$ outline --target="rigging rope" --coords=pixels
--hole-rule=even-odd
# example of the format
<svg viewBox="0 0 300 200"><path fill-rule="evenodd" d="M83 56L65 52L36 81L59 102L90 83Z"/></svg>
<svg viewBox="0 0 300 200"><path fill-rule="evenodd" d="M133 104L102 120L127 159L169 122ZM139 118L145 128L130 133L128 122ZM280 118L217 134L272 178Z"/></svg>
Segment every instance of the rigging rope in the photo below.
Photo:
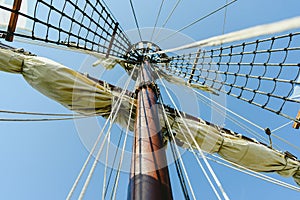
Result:
<svg viewBox="0 0 300 200"><path fill-rule="evenodd" d="M119 58L123 58L131 44L127 36L116 20L111 16L113 16L102 2L98 1L95 3L88 1L80 1L65 0L63 4L59 3L61 1L34 0L32 7L34 8L33 13L27 13L17 12L20 16L28 21L28 30L31 30L30 33L18 30L13 35L21 38L68 47L74 50L81 50L99 53L103 56L113 56ZM0 5L0 10L16 12L10 8ZM7 31L0 30L1 34L8 35ZM77 17L82 15L81 20L75 19Z"/></svg>
<svg viewBox="0 0 300 200"><path fill-rule="evenodd" d="M240 115L236 113L224 106L223 106L217 102L212 99L210 99L196 90L194 89L192 89L195 93L209 101L210 101L216 105L220 107L230 113L242 120L261 130L264 131L264 128L253 122Z"/></svg>
<svg viewBox="0 0 300 200"><path fill-rule="evenodd" d="M168 39L178 33L190 27L203 20L212 15L225 8L233 3L237 1L238 0L232 0L232 1L215 10L204 16L189 24L176 31L173 33L158 41L157 43L159 43L166 40L167 39Z"/></svg>
<svg viewBox="0 0 300 200"><path fill-rule="evenodd" d="M128 121L126 129L125 136L122 147L122 151L119 164L117 170L117 172L115 178L115 184L113 186L112 193L110 199L116 199L116 193L118 188L120 173L123 161L125 149L128 135L131 122L132 117L133 105L132 103L129 114Z"/></svg>
<svg viewBox="0 0 300 200"><path fill-rule="evenodd" d="M212 108L217 110L221 114L225 117L226 117L234 123L241 127L243 129L257 137L261 138L264 142L268 143L268 141L266 139L256 132L248 127L237 121L231 117L224 114L224 110L228 111L229 112L233 115L241 119L246 122L247 122L256 127L263 131L265 131L265 129L258 125L239 115L233 111L221 105L215 101L206 97L206 96L193 89L199 96L206 98L206 100L207 100L217 105L223 109L220 109L218 108L214 105L212 105ZM297 146L279 136L273 133L275 132L293 122L291 121L277 128L272 131L272 136L283 142L288 145L299 151L300 151L300 147ZM278 146L278 145L274 145L278 150L283 149ZM201 101L205 103L205 101L204 100L199 98Z"/></svg>
<svg viewBox="0 0 300 200"><path fill-rule="evenodd" d="M229 33L222 35L216 36L206 39L195 42L185 45L178 47L173 48L155 52L156 53L149 53L149 55L154 54L162 54L170 52L175 52L181 50L193 48L198 47L209 47L218 46L227 43L235 42L240 41L244 41L248 39L265 35L268 35L282 32L287 31L294 29L300 28L300 17L296 17L288 19L268 24L261 25L248 28L234 32Z"/></svg>
<svg viewBox="0 0 300 200"><path fill-rule="evenodd" d="M121 102L122 104L122 99L126 91L130 81L131 77L132 77L135 70L135 67L134 67L131 74L128 79L127 82L120 95L120 98L118 98L116 104L114 105L113 106L109 116L105 122L105 123L102 128L91 150L77 177L66 199L69 200L70 200L86 168L96 148L97 147L100 140L109 121L109 119L113 118L114 119L116 116L116 114L120 108ZM82 195L83 196L87 186L86 184L85 189ZM114 113L114 118L112 116ZM116 113L113 112L116 110ZM103 143L105 141L104 139Z"/></svg>
<svg viewBox="0 0 300 200"><path fill-rule="evenodd" d="M158 12L154 26L154 28L151 35L150 40L151 41L152 41L153 37L157 24L159 17L160 16L164 1L165 0L162 0L159 10L159 12Z"/></svg>
<svg viewBox="0 0 300 200"><path fill-rule="evenodd" d="M72 120L77 120L85 118L88 118L96 116L97 115L92 115L94 116L83 116L73 117L57 118L38 118L24 119L8 118L0 118L0 123L1 121L4 122L34 122L51 121L55 121Z"/></svg>
<svg viewBox="0 0 300 200"><path fill-rule="evenodd" d="M300 192L300 187L294 186L292 185L276 179L252 170L246 168L242 166L235 163L233 163L215 155L210 155L221 160L225 162L222 162L216 160L209 157L206 157L209 159L219 164L223 165L227 167L235 170L249 175L275 184L292 190ZM231 164L231 165L229 165L225 163L226 162L229 163Z"/></svg>
<svg viewBox="0 0 300 200"><path fill-rule="evenodd" d="M173 14L175 10L181 1L182 0L177 0L176 4L174 6L164 22L162 26L156 36L154 40L152 41L155 41L158 37L160 34L162 30L163 27L164 29L166 25L169 20Z"/></svg>
<svg viewBox="0 0 300 200"><path fill-rule="evenodd" d="M108 142L109 140L110 134L108 137ZM153 34L151 37L152 39ZM50 29L46 30L49 31L49 30ZM130 123L130 118L129 121ZM129 122L128 125L129 127ZM64 119L66 119L65 117ZM130 0L130 1L131 1L132 0ZM50 13L50 12L49 11L49 13ZM137 22L137 21L136 20L136 22ZM225 24L225 23L224 22L224 24ZM139 27L138 26L138 28L139 28ZM153 30L153 32L154 32L154 31ZM139 34L140 34L140 33L139 32ZM141 35L140 36L141 38ZM46 38L46 40L47 40L47 39ZM132 106L133 106L133 105L132 104ZM175 141L175 140L174 139L174 141ZM105 181L104 180L104 182L105 182Z"/></svg>
<svg viewBox="0 0 300 200"><path fill-rule="evenodd" d="M287 126L287 125L291 125L289 124L293 123L293 121L290 121L276 128L271 131L273 135L274 132L279 130Z"/></svg>
<svg viewBox="0 0 300 200"><path fill-rule="evenodd" d="M219 108L214 105L212 105L213 110L214 109L234 123L249 133L259 138L267 144L268 142L269 144L269 140L268 140L260 134L248 127L242 123L234 119L233 117L225 115L224 113L225 108L226 110L227 108L220 105L220 106L222 109ZM284 139L277 135L272 132L272 136L283 142L288 145L297 150L300 151L300 148L297 146ZM282 148L279 147L279 146L275 144L272 146L276 147L277 150L281 150L282 152ZM209 105L208 103L203 100L204 99L198 98L207 105ZM231 114L235 115L239 115L238 114L232 111L233 113ZM212 102L214 103L215 102L211 100L211 102ZM263 131L265 132L264 128ZM224 110L222 110L223 108Z"/></svg>
<svg viewBox="0 0 300 200"><path fill-rule="evenodd" d="M75 114L69 113L71 114L57 113L49 113L33 112L18 111L6 110L0 110L0 113L14 114L27 115L38 115L53 116L79 116L77 115L81 116L83 115L77 114L73 113Z"/></svg>
<svg viewBox="0 0 300 200"><path fill-rule="evenodd" d="M278 139L283 142L292 147L300 152L300 147L296 145L295 145L288 141L275 134L272 134L272 136Z"/></svg>
<svg viewBox="0 0 300 200"><path fill-rule="evenodd" d="M165 89L166 92L175 109L177 113L180 117L192 140L200 154L202 155L204 162L217 185L221 192L223 196L226 200L230 200L229 199L220 182L214 172L207 160L203 152L200 148L198 144L192 134L184 119L178 109L173 99L168 90L157 71L155 71L161 83ZM209 180L210 180L205 171L200 161L198 162L203 172ZM214 187L213 185L212 187L214 190L217 197L219 196ZM182 128L179 125L180 129ZM184 133L182 130L181 132ZM185 136L186 138L185 134L183 134Z"/></svg>
<svg viewBox="0 0 300 200"><path fill-rule="evenodd" d="M106 187L104 188L106 188L104 192L103 191L104 195L103 199L105 199L108 191L108 190L112 175L114 166L115 166L115 164L118 152L121 142L122 137L124 132L123 128L122 131L121 131L119 139L117 144L116 151L114 155L112 166L110 170L109 176Z"/></svg>
<svg viewBox="0 0 300 200"><path fill-rule="evenodd" d="M194 53L181 55L176 57L172 57L170 62L167 67L168 73L181 77L188 81L194 82L195 84L204 85L227 94L284 117L298 122L290 111L287 113L286 106L296 103L300 103L300 99L292 98L292 94L296 85L300 84L299 80L300 70L300 65L294 57L300 54L300 47L298 43L300 40L300 33L296 32L279 36L263 39L207 50L202 49L201 54ZM193 62L197 60L196 64Z"/></svg>
<svg viewBox="0 0 300 200"><path fill-rule="evenodd" d="M163 115L166 120L167 124L167 126L168 130L172 131L170 133L171 138L172 136L172 140L175 144L176 150L176 154L179 155L177 158L178 158L180 162L185 176L187 180L188 185L192 194L193 199L196 199L193 188L192 186L188 175L183 161L181 156L180 156L180 152L178 148L178 145L177 145L175 137L174 137L170 123L168 119L164 105L162 103Z"/></svg>
<svg viewBox="0 0 300 200"><path fill-rule="evenodd" d="M137 18L133 4L132 0L130 0L130 4L131 8L134 18L136 26L137 27L139 36L141 41L142 41L142 37L141 34L140 29Z"/></svg>
<svg viewBox="0 0 300 200"><path fill-rule="evenodd" d="M100 146L94 161L87 177L85 182L84 183L83 187L79 195L78 199L82 200L84 196L91 179L96 167L100 156L104 147L104 145L107 139L110 134L109 133L111 129L112 125L111 124L113 123L110 123L110 127L109 125L108 130L105 136L104 136L102 144ZM114 113L114 117L118 114L116 113L118 112Z"/></svg>
<svg viewBox="0 0 300 200"><path fill-rule="evenodd" d="M228 115L227 116L225 112L224 114L224 110L228 110L232 112L233 115L238 116L239 116L238 114L219 104L211 99L208 99L206 96L207 100L203 99L203 96L199 95L201 96L197 96L197 98L209 107L210 107L215 110L219 113L224 117L231 121L235 124L237 125L247 132L259 138L265 142L266 144L268 141L268 140L255 131L250 128L232 117L233 116ZM210 103L207 102L210 101ZM209 104L212 103L214 104ZM218 105L219 107L216 106Z"/></svg>
<svg viewBox="0 0 300 200"><path fill-rule="evenodd" d="M184 131L181 126L178 122L176 122L180 130L180 131L183 135L186 141L186 145L187 143L189 146L189 148L192 152L195 158L203 173L209 183L209 184L214 192L218 200L221 200L221 198L218 192L215 187L210 178L205 170L205 169L200 161L197 156L197 154L194 150L194 149L184 133ZM227 195L225 193L224 195L222 190L221 189L222 194L223 194L224 199L228 200L229 199ZM203 159L206 159L206 157L204 158L203 156ZM219 186L218 183L217 184L216 182L217 186ZM198 149L199 152L199 149L202 151L200 148Z"/></svg>
<svg viewBox="0 0 300 200"><path fill-rule="evenodd" d="M107 168L108 166L108 156L110 144L111 131L108 131L107 134L108 136L106 142L107 143L106 146L107 144L105 159L104 167L103 178L102 194L102 199L105 199L105 192L107 188L106 185ZM110 121L110 125L111 127L113 123L111 122L113 121ZM121 102L120 103L121 105Z"/></svg>
<svg viewBox="0 0 300 200"><path fill-rule="evenodd" d="M102 128L102 129L99 134L88 156L79 173L75 181L70 190L66 199L66 200L70 200L83 174L96 148L97 147L100 140L109 121L109 120L112 116L112 112L113 113L112 111L109 116L105 122L105 123Z"/></svg>
<svg viewBox="0 0 300 200"><path fill-rule="evenodd" d="M176 153L175 149L176 143L175 145L172 141L171 143L171 137L169 137L171 149L173 158L174 158L175 165L177 173L183 193L186 200L190 200L190 199L187 188L184 178L181 166L178 160L179 155Z"/></svg>
<svg viewBox="0 0 300 200"><path fill-rule="evenodd" d="M91 168L84 184L80 193L79 198L80 200L83 199L84 196L91 179L96 167L105 142L108 137L111 130L113 124L117 117L118 112L122 103L123 98L126 92L129 85L131 79L135 71L135 65L130 75L127 80L123 89L120 95L120 97L117 101L116 109L115 114L114 111L114 110L111 111L114 115L111 120L110 126L108 128L107 133L104 138L102 143L95 158L94 162Z"/></svg>
<svg viewBox="0 0 300 200"><path fill-rule="evenodd" d="M186 198L186 199L190 199L188 194L184 179L183 174L182 176L182 171L183 169L184 176L186 177L187 181L187 183L191 192L193 199L196 199L195 196L192 186L183 161L174 136L172 130L172 128L168 119L164 105L162 97L160 96L161 105L162 105L163 116L168 133L169 141L170 139L171 144L170 144L177 171L181 186L181 187ZM173 145L172 140L173 141L175 145ZM181 170L181 165L182 167L182 169ZM179 159L179 163L178 161Z"/></svg>
<svg viewBox="0 0 300 200"><path fill-rule="evenodd" d="M225 28L227 15L227 11L228 7L226 7L224 13L224 19L223 23L222 34L226 33L225 32ZM228 4L228 0L226 0L226 4Z"/></svg>
<svg viewBox="0 0 300 200"><path fill-rule="evenodd" d="M107 112L95 112L95 114L84 115L80 114L65 114L47 113L28 112L9 111L7 110L0 110L0 113L15 114L26 115L30 115L55 116L66 116L61 118L26 118L22 119L18 118L0 118L0 123L1 121L8 122L33 122L50 121L54 121L71 120L75 120L87 118L110 114ZM67 117L67 116L73 116L74 117Z"/></svg>
<svg viewBox="0 0 300 200"><path fill-rule="evenodd" d="M104 6L108 11L113 18L116 22L118 21L116 17L115 17L113 13L107 4L104 0L102 0L102 2L104 5ZM127 38L128 38L128 36L122 27L119 27Z"/></svg>

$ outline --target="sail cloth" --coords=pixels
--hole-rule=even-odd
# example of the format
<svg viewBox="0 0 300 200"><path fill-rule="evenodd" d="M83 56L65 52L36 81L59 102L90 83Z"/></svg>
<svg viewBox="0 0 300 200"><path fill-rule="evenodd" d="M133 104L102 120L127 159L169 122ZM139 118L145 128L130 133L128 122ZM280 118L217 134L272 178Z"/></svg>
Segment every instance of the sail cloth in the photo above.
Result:
<svg viewBox="0 0 300 200"><path fill-rule="evenodd" d="M164 54L170 52L175 52L181 50L199 47L203 48L204 47L208 47L216 46L232 42L240 41L260 36L278 33L281 32L288 31L294 29L300 28L300 16L299 16L291 18L272 23L260 25L248 28L233 32L222 35L216 36L206 39L195 42L185 45L152 53L149 53L149 55L154 54Z"/></svg>
<svg viewBox="0 0 300 200"><path fill-rule="evenodd" d="M25 80L33 87L48 97L58 102L71 110L75 111L82 114L93 114L97 113L104 117L108 116L115 101L120 95L120 90L115 89L110 85L92 80L86 76L51 60L37 56L27 55L7 49L0 49L0 71L22 74ZM214 125L195 117L182 113L184 120L175 113L174 109L168 108L167 112L170 123L178 145L188 149L190 143L195 150L197 146L194 142L195 141L203 151L210 153L217 153L225 159L252 170L259 172L276 172L282 176L293 177L296 183L300 186L300 162L294 157L289 154L280 152L256 141L242 136L231 131ZM135 106L136 103L129 93L122 99L121 111L118 115L116 122L125 128L127 125L127 118L132 102ZM163 115L159 114L163 130L166 130ZM133 119L129 129L133 129ZM184 122L188 127L190 131L185 127Z"/></svg>
<svg viewBox="0 0 300 200"><path fill-rule="evenodd" d="M118 91L114 92L108 84L101 85L90 79L87 76L75 71L49 59L41 57L29 55L25 55L8 49L0 49L0 71L22 74L25 80L34 88L43 94L61 104L71 110L85 115L98 114L105 116L108 116L111 110L111 106L116 100L120 94ZM129 97L125 96L123 100L123 104L129 104Z"/></svg>
<svg viewBox="0 0 300 200"><path fill-rule="evenodd" d="M275 172L284 177L293 177L296 183L300 186L300 164L299 160L288 152L284 153L271 148L264 144L260 143L253 139L248 138L227 129L219 127L203 120L202 119L183 114L185 123L189 128L191 135L185 126L183 120L178 115L176 116L174 111L168 113L170 124L172 124L172 130L174 135L176 135L176 140L178 140L178 144L184 148L188 149L191 147L187 144L190 143L193 148L198 149L194 141L195 141L202 150L211 154L217 153L226 160L230 161L238 165L257 172Z"/></svg>

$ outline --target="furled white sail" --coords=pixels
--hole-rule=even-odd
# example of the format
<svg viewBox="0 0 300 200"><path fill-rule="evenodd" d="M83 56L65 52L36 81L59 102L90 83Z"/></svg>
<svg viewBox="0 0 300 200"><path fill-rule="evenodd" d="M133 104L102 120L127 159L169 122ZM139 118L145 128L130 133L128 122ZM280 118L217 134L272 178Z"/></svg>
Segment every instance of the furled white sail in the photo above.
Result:
<svg viewBox="0 0 300 200"><path fill-rule="evenodd" d="M275 172L285 177L293 177L296 183L300 186L300 162L293 156L288 153L284 153L276 150L266 145L249 138L243 136L234 132L211 124L199 118L187 116L183 119L188 126L188 129L184 126L183 120L179 117L174 117L169 119L173 125L172 129L176 135L176 138L183 148L189 148L188 143L192 144L192 147L196 149L194 141L189 133L189 129L200 148L204 151L212 154L216 153L225 159L251 170L259 172Z"/></svg>
<svg viewBox="0 0 300 200"><path fill-rule="evenodd" d="M86 76L51 60L37 56L27 55L15 52L11 50L1 49L0 52L0 70L6 72L22 74L25 80L34 88L48 97L60 103L69 109L87 115L98 113L109 113L112 104L114 100L114 93L107 84L101 85L90 79Z"/></svg>
<svg viewBox="0 0 300 200"><path fill-rule="evenodd" d="M113 90L111 86L95 82L84 75L48 59L36 56L26 55L7 49L0 49L0 70L6 72L22 74L26 81L33 87L45 95L72 110L84 114L91 114L98 113L104 117L109 116L102 113L109 113L114 102L114 99L119 97L121 91L117 90ZM177 144L185 148L190 148L189 143L194 149L198 145L204 151L211 153L217 153L225 159L239 165L258 172L275 172L286 177L293 177L298 185L300 185L300 161L294 157L287 153L280 152L269 147L254 140L244 137L229 130L221 128L197 118L184 114L184 119L180 118L172 109L168 109L168 117L172 125L172 130L178 141ZM122 102L121 113L118 114L117 123L125 127L127 126L127 118L131 103L136 104L135 100L127 94ZM164 118L160 114L160 120L164 130ZM131 131L134 125L131 124ZM188 124L186 128L184 124ZM193 142L196 141L197 145Z"/></svg>
<svg viewBox="0 0 300 200"><path fill-rule="evenodd" d="M244 40L251 38L253 38L259 36L272 34L287 31L294 29L300 28L300 16L296 16L298 17L295 17L276 22L252 27L237 31L217 36L202 40L178 47L177 47L156 52L155 53L164 54L164 53L173 52L186 49L198 47L202 47L201 48L209 46L217 46L223 44ZM149 53L149 55L154 54L154 53Z"/></svg>

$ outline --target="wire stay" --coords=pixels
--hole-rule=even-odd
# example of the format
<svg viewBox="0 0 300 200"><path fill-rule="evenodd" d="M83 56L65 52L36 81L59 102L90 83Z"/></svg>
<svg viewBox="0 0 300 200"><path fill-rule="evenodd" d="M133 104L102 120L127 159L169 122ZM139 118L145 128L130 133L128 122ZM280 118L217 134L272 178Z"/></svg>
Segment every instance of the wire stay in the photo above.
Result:
<svg viewBox="0 0 300 200"><path fill-rule="evenodd" d="M182 78L200 86L204 85L211 88L261 108L282 116L296 122L300 121L295 118L294 113L286 109L287 105L293 105L300 103L300 99L293 98L293 93L298 92L294 89L299 85L300 65L292 56L300 55L300 47L298 42L300 41L300 32L286 34L232 45L206 49L202 49L201 53L197 55L197 52L171 57L167 67L168 73ZM195 66L195 59L197 62Z"/></svg>
<svg viewBox="0 0 300 200"><path fill-rule="evenodd" d="M159 36L163 28L165 28L165 27L167 23L170 19L174 13L177 7L181 1L182 0L177 0L177 1L171 11L162 25L162 26L159 30L159 31L156 35L156 37L152 40L155 41L156 41L156 40Z"/></svg>
<svg viewBox="0 0 300 200"><path fill-rule="evenodd" d="M140 29L137 18L133 4L132 0L130 0L131 11L132 11L134 18L136 26L137 27L139 36L141 41L142 41L142 37Z"/></svg>
<svg viewBox="0 0 300 200"><path fill-rule="evenodd" d="M159 43L168 39L178 33L192 26L205 19L221 10L225 8L233 3L237 1L238 0L232 0L232 1L215 10L204 16L185 26L181 28L173 33L158 41L157 43Z"/></svg>
<svg viewBox="0 0 300 200"><path fill-rule="evenodd" d="M75 190L78 185L79 181L81 178L90 160L100 141L110 119L114 122L117 116L118 111L119 111L122 100L129 84L132 76L133 76L135 69L134 67L120 95L120 99L119 97L116 102L113 106L109 116L105 122L88 156L79 173L68 195L66 199L70 200ZM95 159L96 162L94 162L93 167L90 171L89 175L80 194L80 198L83 198L84 195L92 175L96 166L98 160L96 157ZM101 148L100 148L97 155L100 156L101 151L100 153ZM108 129L109 132L112 126L112 122ZM102 144L103 144L108 134L107 133L105 137Z"/></svg>
<svg viewBox="0 0 300 200"><path fill-rule="evenodd" d="M164 83L159 74L155 71L161 83L165 89L166 92L175 109L177 113L180 117L186 129L197 149L203 158L204 162L206 165L213 178L221 192L223 196L226 200L229 200L229 198L223 188L220 182L214 172L207 160L203 152L196 141L191 132L184 119L178 109L173 99ZM206 177L209 181L210 183L210 180L201 164L199 160L195 159L198 161L199 165L201 168ZM220 198L214 186L211 183L211 186L217 196L218 197ZM182 131L181 131L182 133L184 132ZM186 135L184 134L183 134L184 136Z"/></svg>
<svg viewBox="0 0 300 200"><path fill-rule="evenodd" d="M176 166L176 170L178 168L181 170L180 166L182 166L183 173L187 180L187 183L191 192L193 199L196 199L191 183L185 167L185 165L180 154L177 143L172 131L172 128L168 119L165 108L163 102L162 104L163 118L164 118L168 132L169 141L171 139L173 140L169 142L174 142L175 146L171 144L172 151L173 153L173 157L175 161ZM181 174L179 177L181 185L183 192L185 195L186 199L190 199L189 198L185 184L184 179ZM160 100L162 103L162 99L160 96ZM179 160L179 162L176 161Z"/></svg>
<svg viewBox="0 0 300 200"><path fill-rule="evenodd" d="M160 16L164 1L165 0L161 0L163 1L161 2L159 10L156 18L153 30L151 34L150 41L152 41L155 30L156 29L159 17Z"/></svg>

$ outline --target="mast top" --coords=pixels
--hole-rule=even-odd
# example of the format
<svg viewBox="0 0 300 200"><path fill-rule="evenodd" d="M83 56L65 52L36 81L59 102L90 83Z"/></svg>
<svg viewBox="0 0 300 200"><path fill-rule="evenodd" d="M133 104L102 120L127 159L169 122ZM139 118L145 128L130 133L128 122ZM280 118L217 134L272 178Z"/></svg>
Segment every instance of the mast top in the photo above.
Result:
<svg viewBox="0 0 300 200"><path fill-rule="evenodd" d="M141 41L137 43L132 45L130 49L124 58L130 62L137 64L141 64L146 60L147 60L152 63L160 63L167 58L166 54L155 54L155 52L161 51L161 48L156 44L152 42L148 41ZM154 53L150 55L149 54L149 53Z"/></svg>

